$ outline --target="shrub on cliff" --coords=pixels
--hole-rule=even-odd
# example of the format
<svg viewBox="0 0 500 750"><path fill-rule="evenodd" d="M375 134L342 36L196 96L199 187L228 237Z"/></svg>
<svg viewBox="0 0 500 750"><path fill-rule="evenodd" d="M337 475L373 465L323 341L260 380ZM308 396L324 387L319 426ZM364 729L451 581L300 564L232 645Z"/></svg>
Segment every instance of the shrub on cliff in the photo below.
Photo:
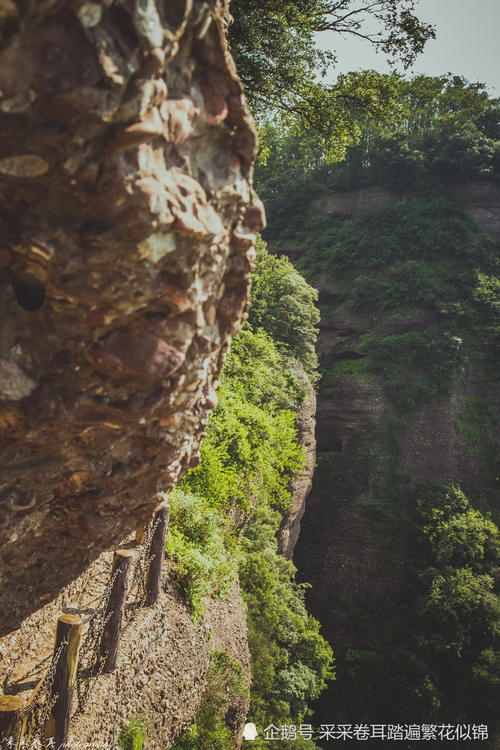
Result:
<svg viewBox="0 0 500 750"><path fill-rule="evenodd" d="M224 369L218 395L219 401L210 418L206 438L202 445L200 465L185 476L180 486L190 490L214 507L226 511L235 503L247 513L251 508L251 498L259 498L264 502L286 509L289 501L289 476L300 468L303 453L297 444L293 409L297 406L302 394L301 387L289 372L284 359L270 337L264 332L243 331L233 342Z"/></svg>
<svg viewBox="0 0 500 750"><path fill-rule="evenodd" d="M227 595L231 583L236 577L236 568L227 521L202 498L177 488L168 496L171 509L166 546L167 555L175 560L178 575L182 589L195 617L202 613L207 597L220 598Z"/></svg>
<svg viewBox="0 0 500 750"><path fill-rule="evenodd" d="M124 725L120 731L118 738L118 746L124 750L143 750L145 742L147 738L147 732L146 723L143 717L135 716L128 724Z"/></svg>
<svg viewBox="0 0 500 750"><path fill-rule="evenodd" d="M409 411L425 401L438 399L449 395L456 372L463 359L461 339L434 329L429 329L423 332L413 332L389 335L383 338L370 340L366 343L365 348L370 357L370 366L374 372L382 375L386 389L391 400L398 411Z"/></svg>

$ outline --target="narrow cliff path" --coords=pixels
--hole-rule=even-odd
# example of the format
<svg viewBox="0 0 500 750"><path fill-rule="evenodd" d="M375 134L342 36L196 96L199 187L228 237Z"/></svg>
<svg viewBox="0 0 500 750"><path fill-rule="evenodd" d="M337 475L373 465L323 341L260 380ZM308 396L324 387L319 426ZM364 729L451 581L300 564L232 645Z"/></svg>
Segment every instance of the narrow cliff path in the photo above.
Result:
<svg viewBox="0 0 500 750"><path fill-rule="evenodd" d="M93 748L107 748L117 737L121 727L136 715L145 717L147 728L147 750L163 750L190 727L204 691L211 650L223 650L242 665L248 684L250 672L245 612L238 585L235 583L227 599L209 603L203 621L193 624L189 610L177 586L173 568L167 564L159 600L153 607L138 607L131 600L127 605L125 623L120 644L118 669L110 675L101 674L91 680L89 694L83 711L78 711L78 699L76 694L70 732L71 741L89 744ZM26 619L18 630L0 639L0 674L4 693L17 693L27 702L50 665L54 644L55 627L58 616L65 612L78 612L85 620L99 602L109 580L113 552L104 553L78 578L55 599ZM235 706L242 724L247 705ZM130 539L124 546L136 546Z"/></svg>

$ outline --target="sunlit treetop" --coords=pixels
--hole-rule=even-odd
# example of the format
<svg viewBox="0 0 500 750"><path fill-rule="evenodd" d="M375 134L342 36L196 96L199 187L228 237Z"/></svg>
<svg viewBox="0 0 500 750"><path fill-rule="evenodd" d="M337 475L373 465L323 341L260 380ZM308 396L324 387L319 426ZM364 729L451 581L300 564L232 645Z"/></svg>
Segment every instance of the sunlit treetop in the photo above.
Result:
<svg viewBox="0 0 500 750"><path fill-rule="evenodd" d="M432 27L418 19L414 12L414 0L270 0L235 0L230 7L235 21L230 30L231 48L252 109L259 122L278 113L294 123L299 130L313 129L322 135L327 153L332 161L343 157L346 147L360 139L359 122L363 114L368 118L388 119L397 116L395 95L388 76L383 76L372 71L339 76L334 84L327 86L320 81L335 64L335 51L322 51L318 46L318 32L331 31L364 39L395 61L399 60L407 68L423 49L426 41L435 35Z"/></svg>

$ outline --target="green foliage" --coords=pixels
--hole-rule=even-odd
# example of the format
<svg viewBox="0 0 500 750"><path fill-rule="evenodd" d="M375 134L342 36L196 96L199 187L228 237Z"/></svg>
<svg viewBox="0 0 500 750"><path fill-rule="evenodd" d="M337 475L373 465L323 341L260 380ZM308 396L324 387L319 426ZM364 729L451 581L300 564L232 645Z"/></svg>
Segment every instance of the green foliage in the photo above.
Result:
<svg viewBox="0 0 500 750"><path fill-rule="evenodd" d="M455 423L457 431L466 444L466 453L474 458L475 462L481 467L483 477L487 478L490 486L495 486L499 475L499 461L500 455L497 435L495 430L498 419L496 404L475 396L469 396L465 402L465 408L457 417ZM487 377L494 383L495 377L496 365L493 365L495 371L487 373Z"/></svg>
<svg viewBox="0 0 500 750"><path fill-rule="evenodd" d="M296 410L304 395L304 390L294 373L293 363L289 361L277 347L276 340L272 338L271 332L266 332L262 326L256 334L246 328L232 342L230 354L225 363L221 380L232 397L247 401L271 414L275 414L279 410ZM315 341L316 329L310 331L311 336ZM254 285L254 296L258 286Z"/></svg>
<svg viewBox="0 0 500 750"><path fill-rule="evenodd" d="M270 240L287 228L287 217L292 225L286 235L293 237L307 218L300 196L312 189L312 195L331 190L350 190L368 185L382 184L394 190L411 190L423 196L442 190L442 183L449 184L483 178L497 179L500 162L500 100L489 98L484 86L453 75L437 77L417 76L409 80L393 76L380 77L380 81L362 79L372 71L360 75L357 85L371 90L374 99L377 86L385 91L377 97L394 113L391 117L372 116L363 121L353 137L342 162L330 164L324 137L310 129L304 134L286 123L267 123L263 126L267 160L256 169L257 188L266 202L269 225L263 237ZM350 92L346 98L356 101L359 95ZM354 122L348 129L355 131Z"/></svg>
<svg viewBox="0 0 500 750"><path fill-rule="evenodd" d="M206 680L206 685L202 700L197 712L195 721L189 732L174 743L171 750L231 750L234 746L234 740L231 731L224 721L229 708L240 702L245 701L248 697L248 689L246 685L241 665L230 657L226 652L213 650Z"/></svg>
<svg viewBox="0 0 500 750"><path fill-rule="evenodd" d="M367 384L373 382L375 375L370 369L370 359L366 356L356 359L347 359L334 363L333 369L322 368L322 373L323 377L322 384L323 391L327 391L336 388L335 378L354 378L363 381Z"/></svg>
<svg viewBox="0 0 500 750"><path fill-rule="evenodd" d="M401 309L408 305L409 295L411 289L411 304L426 307L434 306L443 302L443 290L435 276L432 267L426 262L414 260L401 260L391 265L381 275L373 276L362 274L353 278L350 283L349 296L349 305L357 309L363 309L369 305L375 309Z"/></svg>
<svg viewBox="0 0 500 750"><path fill-rule="evenodd" d="M435 626L439 626L439 630L433 632L430 627L425 641L438 653L452 651L460 658L465 647L470 642L473 625L479 626L483 624L497 632L500 626L500 606L497 598L493 593L493 579L486 575L476 575L468 568L451 569L448 574L438 574L433 578L423 610ZM495 621L491 624L491 615L495 615Z"/></svg>
<svg viewBox="0 0 500 750"><path fill-rule="evenodd" d="M262 328L273 337L275 341L286 345L290 350L303 364L309 375L313 376L317 367L317 359L315 349L319 319L319 312L315 304L319 293L310 286L285 257L278 258L267 251L265 244L261 241L258 245L256 269L253 283L252 300L249 316L249 322L254 329Z"/></svg>
<svg viewBox="0 0 500 750"><path fill-rule="evenodd" d="M319 633L319 623L307 613L304 602L305 586L294 583L295 569L292 562L278 554L276 536L282 516L268 507L258 505L245 530L240 556L240 580L246 605L250 649L252 657L252 700L249 718L259 726L266 726L271 723L299 724L306 715L309 703L317 698L333 675L331 648Z"/></svg>
<svg viewBox="0 0 500 750"><path fill-rule="evenodd" d="M312 246L322 252L325 258L327 271L338 273L348 273L360 268L360 264L367 271L385 268L391 264L423 261L434 262L450 258L464 262L482 262L488 267L495 264L494 252L489 243L482 238L472 218L455 203L445 196L438 194L431 200L415 200L408 202L387 201L352 218L346 220L339 226L333 225L333 231L328 244L323 244L324 236L314 237ZM413 281L412 275L416 269L415 265L400 265L395 268L399 275L407 276L407 282ZM423 272L421 265L418 271Z"/></svg>
<svg viewBox="0 0 500 750"><path fill-rule="evenodd" d="M447 654L454 672L459 670L468 685L473 681L473 674L481 667L475 663L479 655L500 647L500 598L495 588L494 575L500 559L500 538L497 526L477 510L470 507L467 499L459 488L440 483L421 488L417 505L422 522L422 561L430 564L418 573L425 588L420 604L420 611L423 619L420 640L431 660Z"/></svg>
<svg viewBox="0 0 500 750"><path fill-rule="evenodd" d="M336 303L332 311L344 304L357 311L377 315L387 312L406 315L420 309L432 316L427 331L406 333L371 341L358 348L368 355L358 369L382 375L389 395L399 411L409 410L426 399L441 398L447 394L466 350L475 349L484 372L494 379L498 350L499 302L499 262L498 245L480 232L471 217L449 198L438 193L431 201L415 200L405 203L387 202L340 223L324 214L308 241L309 250L302 257L301 265L317 274L329 273L337 279ZM329 372L339 374L338 366L353 367L325 360L324 364Z"/></svg>
<svg viewBox="0 0 500 750"><path fill-rule="evenodd" d="M457 427L459 432L467 442L471 444L472 448L479 447L484 440L492 437L497 418L497 412L494 406L483 399L476 397L471 397L467 400L465 409L462 415L457 418Z"/></svg>
<svg viewBox="0 0 500 750"><path fill-rule="evenodd" d="M167 536L166 553L176 561L177 571L183 591L195 617L202 612L207 597L221 598L227 595L230 584L235 578L236 572L230 532L226 519L209 506L203 498L177 488L169 495L170 511L169 532Z"/></svg>
<svg viewBox="0 0 500 750"><path fill-rule="evenodd" d="M289 408L281 408L298 402L302 393L297 381L287 374L282 364L278 367L280 355L269 337L263 332L243 331L233 343L219 391L219 402L211 417L207 430L207 437L202 446L200 466L188 472L180 485L189 489L197 495L205 498L209 505L226 510L235 502L247 513L250 509L250 498L260 498L283 509L287 507L289 500L288 484L290 475L298 470L302 462L302 453L296 442L296 430L294 424L294 414ZM249 374L256 371L255 383L250 379Z"/></svg>
<svg viewBox="0 0 500 750"><path fill-rule="evenodd" d="M141 717L137 716L121 729L118 738L118 746L124 750L143 750L145 741L147 736L145 720Z"/></svg>
<svg viewBox="0 0 500 750"><path fill-rule="evenodd" d="M428 532L430 545L437 562L441 565L448 565L459 568L467 563L474 570L482 567L485 559L494 556L498 551L498 531L495 525L476 510L470 508L464 513L454 516L450 519L436 524L434 528Z"/></svg>
<svg viewBox="0 0 500 750"><path fill-rule="evenodd" d="M386 389L396 408L401 411L410 410L422 402L438 398L442 398L449 394L454 377L461 362L462 339L441 333L435 329L429 329L423 332L411 332L403 334L395 334L367 342L365 348L371 358L371 366L374 372L383 376Z"/></svg>
<svg viewBox="0 0 500 750"><path fill-rule="evenodd" d="M300 265L309 275L328 274L337 279L332 312L343 304L364 314L369 309L375 316L388 312L406 315L420 309L431 315L427 330L406 333L358 344L357 349L368 356L359 362L336 362L333 353L324 366L330 375L337 376L344 370L365 378L370 373L382 376L388 394L399 412L410 410L427 399L442 398L448 394L454 377L470 346L476 348L483 370L493 376L498 352L499 292L499 263L498 244L481 233L471 216L447 195L442 185L434 188L432 200L415 193L410 200L385 202L345 219L333 217L313 202L321 187L310 170L303 182L288 183L274 223L271 215L271 231L282 242L304 243ZM453 96L450 92L451 84L443 89L448 98L442 118L447 119L460 91L469 102L470 116L480 117L491 101L478 89L455 84ZM295 189L304 206L286 209L286 203ZM301 192L301 185L316 185L309 201ZM416 115L407 124L408 133L425 115ZM437 91L445 86L440 78L436 84ZM323 186L324 201L328 201L328 193ZM399 170L399 175L407 175L406 170Z"/></svg>
<svg viewBox="0 0 500 750"><path fill-rule="evenodd" d="M342 667L342 698L351 709L371 718L397 710L403 721L411 721L412 716L425 716L427 721L445 721L450 714L459 722L480 714L489 725L491 736L498 730L500 627L500 548L498 527L484 514L472 506L459 488L440 481L406 490L411 500L404 515L400 518L392 544L400 543L405 554L406 572L393 596L385 596L381 602L375 593L371 601L357 602L350 614L357 638L367 637L358 622L364 619L369 629L376 627L382 642L393 644L387 654L384 650L349 649Z"/></svg>
<svg viewBox="0 0 500 750"><path fill-rule="evenodd" d="M171 495L171 512L167 551L176 564L177 573L194 616L201 614L207 597L223 596L234 576L234 564L237 556L242 592L247 606L253 680L251 713L262 726L282 718L294 723L307 713L309 702L317 697L331 676L332 650L319 633L319 623L307 614L304 602L304 587L296 584L294 564L278 554L276 535L290 500L289 479L303 465L303 452L296 440L295 413L310 385L295 356L305 361L312 373L315 364L314 345L318 313L314 305L316 294L285 259L275 259L261 247L254 283L251 320L255 331L248 327L234 339L222 373L218 404L210 417L198 467L189 471ZM224 689L219 690L215 672L212 676L193 728L175 744L176 750L225 750L233 745L225 720L227 676L217 656L217 674L224 674ZM251 516L239 546L237 524ZM300 746L313 749L315 744L303 741ZM298 330L285 317L292 316Z"/></svg>
<svg viewBox="0 0 500 750"><path fill-rule="evenodd" d="M378 2L343 0L333 3L322 0L269 0L263 5L256 0L239 0L232 8L234 23L230 29L231 48L252 109L257 116L267 117L272 110L283 113L292 124L292 129L304 135L312 128L316 133L327 159L331 161L342 157L346 148L361 137L360 123L371 117L381 121L395 120L397 113L394 85L389 77L370 71L339 75L334 85L325 86L318 82L335 60L332 52L323 52L318 48L316 32L329 30L361 36L386 54L399 57L408 65L423 48L426 40L434 35L432 27L419 21L413 12L414 2L410 0L382 0Z"/></svg>

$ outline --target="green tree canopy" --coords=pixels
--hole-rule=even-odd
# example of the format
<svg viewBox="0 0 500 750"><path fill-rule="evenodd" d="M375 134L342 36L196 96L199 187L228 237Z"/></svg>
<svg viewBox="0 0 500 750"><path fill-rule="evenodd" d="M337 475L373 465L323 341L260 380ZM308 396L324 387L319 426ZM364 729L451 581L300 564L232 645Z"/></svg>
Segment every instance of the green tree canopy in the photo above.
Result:
<svg viewBox="0 0 500 750"><path fill-rule="evenodd" d="M256 169L258 190L272 213L275 202L288 205L301 190L296 180L307 178L309 191L322 182L324 187L352 189L370 183L379 182L399 188L420 185L428 194L430 176L444 177L452 180L478 176L496 177L500 164L500 99L489 96L484 84L471 82L462 77L450 74L436 77L421 75L408 79L395 74L388 76L366 71L347 76L353 98L359 105L356 111L352 104L345 108L339 98L337 102L338 113L331 109L329 116L337 122L329 131L334 140L340 136L336 143L337 150L346 148L346 157L341 164L331 164L332 151L324 132L313 128L304 133L294 124L276 120L265 122L261 128L261 144L264 157Z"/></svg>
<svg viewBox="0 0 500 750"><path fill-rule="evenodd" d="M265 243L259 241L255 276L253 280L252 299L249 316L249 322L253 329L263 328L277 342L285 345L294 356L301 361L310 377L314 377L317 366L317 358L315 350L315 344L318 332L319 312L315 304L319 292L309 285L286 257L276 257L268 252Z"/></svg>
<svg viewBox="0 0 500 750"><path fill-rule="evenodd" d="M409 66L434 32L431 26L419 20L414 13L415 0L267 0L264 4L256 0L236 0L231 7L234 18L230 33L232 51L252 109L261 121L272 111L292 115L295 126L302 131L312 128L320 135L330 160L342 158L346 147L360 139L359 120L368 117L387 120L395 115L393 92L386 77L373 72L339 75L335 84L326 86L318 82L336 60L334 53L320 51L317 32L330 31L362 38L390 57L401 59L405 67Z"/></svg>

